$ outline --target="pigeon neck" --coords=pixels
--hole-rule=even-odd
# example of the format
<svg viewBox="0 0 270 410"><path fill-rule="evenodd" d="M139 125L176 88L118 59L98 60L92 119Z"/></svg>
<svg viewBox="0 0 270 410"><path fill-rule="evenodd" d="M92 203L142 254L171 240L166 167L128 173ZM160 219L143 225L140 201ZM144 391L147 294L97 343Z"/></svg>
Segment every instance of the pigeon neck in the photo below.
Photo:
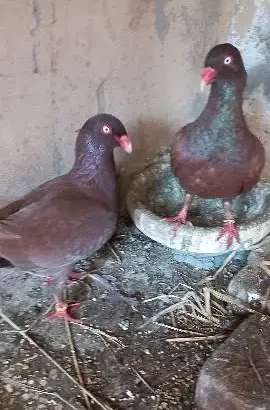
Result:
<svg viewBox="0 0 270 410"><path fill-rule="evenodd" d="M243 100L243 90L238 88L235 84L226 82L221 83L217 82L212 85L208 101L204 111L204 114L215 116L223 117L225 121L243 120L242 104Z"/></svg>
<svg viewBox="0 0 270 410"><path fill-rule="evenodd" d="M97 178L100 173L112 172L114 168L113 152L112 148L108 146L100 139L96 137L94 138L88 135L81 134L78 137L76 145L76 158L72 170L69 172L78 179L86 182L91 181Z"/></svg>

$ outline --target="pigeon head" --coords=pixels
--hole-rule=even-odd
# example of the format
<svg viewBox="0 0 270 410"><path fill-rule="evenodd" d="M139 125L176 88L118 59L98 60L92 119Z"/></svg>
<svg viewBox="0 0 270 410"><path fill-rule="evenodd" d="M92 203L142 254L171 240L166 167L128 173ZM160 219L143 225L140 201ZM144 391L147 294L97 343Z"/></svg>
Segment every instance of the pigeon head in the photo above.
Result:
<svg viewBox="0 0 270 410"><path fill-rule="evenodd" d="M102 113L92 117L87 120L79 131L85 136L87 134L94 144L94 140L100 144L104 145L108 149L113 149L118 146L128 153L132 153L132 145L130 139L124 126L120 120L112 115L106 113Z"/></svg>
<svg viewBox="0 0 270 410"><path fill-rule="evenodd" d="M229 43L226 43L217 45L211 49L207 55L205 60L204 67L201 74L201 90L203 90L205 86L214 83L235 83L238 89L244 89L246 81L246 72L243 61L241 55L239 51L236 47Z"/></svg>

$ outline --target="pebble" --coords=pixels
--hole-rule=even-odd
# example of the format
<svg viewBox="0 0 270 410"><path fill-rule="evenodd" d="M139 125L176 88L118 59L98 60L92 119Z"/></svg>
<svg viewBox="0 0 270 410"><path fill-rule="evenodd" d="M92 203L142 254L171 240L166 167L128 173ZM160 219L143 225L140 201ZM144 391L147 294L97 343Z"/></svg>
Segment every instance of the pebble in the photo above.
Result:
<svg viewBox="0 0 270 410"><path fill-rule="evenodd" d="M58 376L58 373L56 369L51 369L53 370L50 370L49 374L49 378L53 380L56 380Z"/></svg>
<svg viewBox="0 0 270 410"><path fill-rule="evenodd" d="M13 388L10 384L6 384L4 387L5 389L8 393L12 393L13 392Z"/></svg>
<svg viewBox="0 0 270 410"><path fill-rule="evenodd" d="M39 383L40 383L41 386L45 387L47 384L47 380L43 379L41 379Z"/></svg>
<svg viewBox="0 0 270 410"><path fill-rule="evenodd" d="M120 327L124 330L128 330L130 325L130 322L128 320L124 320L118 323L119 327Z"/></svg>

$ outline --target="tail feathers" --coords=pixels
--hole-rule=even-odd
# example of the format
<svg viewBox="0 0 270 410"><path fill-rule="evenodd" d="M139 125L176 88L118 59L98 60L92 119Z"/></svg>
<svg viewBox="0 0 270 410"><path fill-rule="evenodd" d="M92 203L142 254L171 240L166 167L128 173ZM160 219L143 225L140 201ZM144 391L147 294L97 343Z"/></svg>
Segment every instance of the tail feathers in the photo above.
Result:
<svg viewBox="0 0 270 410"><path fill-rule="evenodd" d="M13 267L13 264L11 262L4 258L0 257L0 268Z"/></svg>
<svg viewBox="0 0 270 410"><path fill-rule="evenodd" d="M5 226L5 222L4 221L0 221L0 240L7 239L15 239L20 237L21 236L11 231L11 229L9 229L9 226Z"/></svg>

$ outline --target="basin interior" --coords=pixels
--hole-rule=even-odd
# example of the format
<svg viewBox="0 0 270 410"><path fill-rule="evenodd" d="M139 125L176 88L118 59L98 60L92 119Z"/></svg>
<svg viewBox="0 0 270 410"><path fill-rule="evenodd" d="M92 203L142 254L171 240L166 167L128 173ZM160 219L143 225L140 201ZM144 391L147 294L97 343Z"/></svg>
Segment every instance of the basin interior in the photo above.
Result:
<svg viewBox="0 0 270 410"><path fill-rule="evenodd" d="M179 212L184 200L184 192L180 185L179 181L172 172L169 165L165 166L160 167L156 166L146 175L145 182L147 186L145 190L145 200L143 199L145 207L155 214L161 217L170 216L174 216ZM270 202L270 189L269 184L259 184L248 193L240 195L233 200L233 213L237 224L245 224L250 222L265 214L269 208ZM224 217L223 208L223 204L221 199L206 199L194 197L189 213L189 219L194 226L209 227L216 227L222 225Z"/></svg>

